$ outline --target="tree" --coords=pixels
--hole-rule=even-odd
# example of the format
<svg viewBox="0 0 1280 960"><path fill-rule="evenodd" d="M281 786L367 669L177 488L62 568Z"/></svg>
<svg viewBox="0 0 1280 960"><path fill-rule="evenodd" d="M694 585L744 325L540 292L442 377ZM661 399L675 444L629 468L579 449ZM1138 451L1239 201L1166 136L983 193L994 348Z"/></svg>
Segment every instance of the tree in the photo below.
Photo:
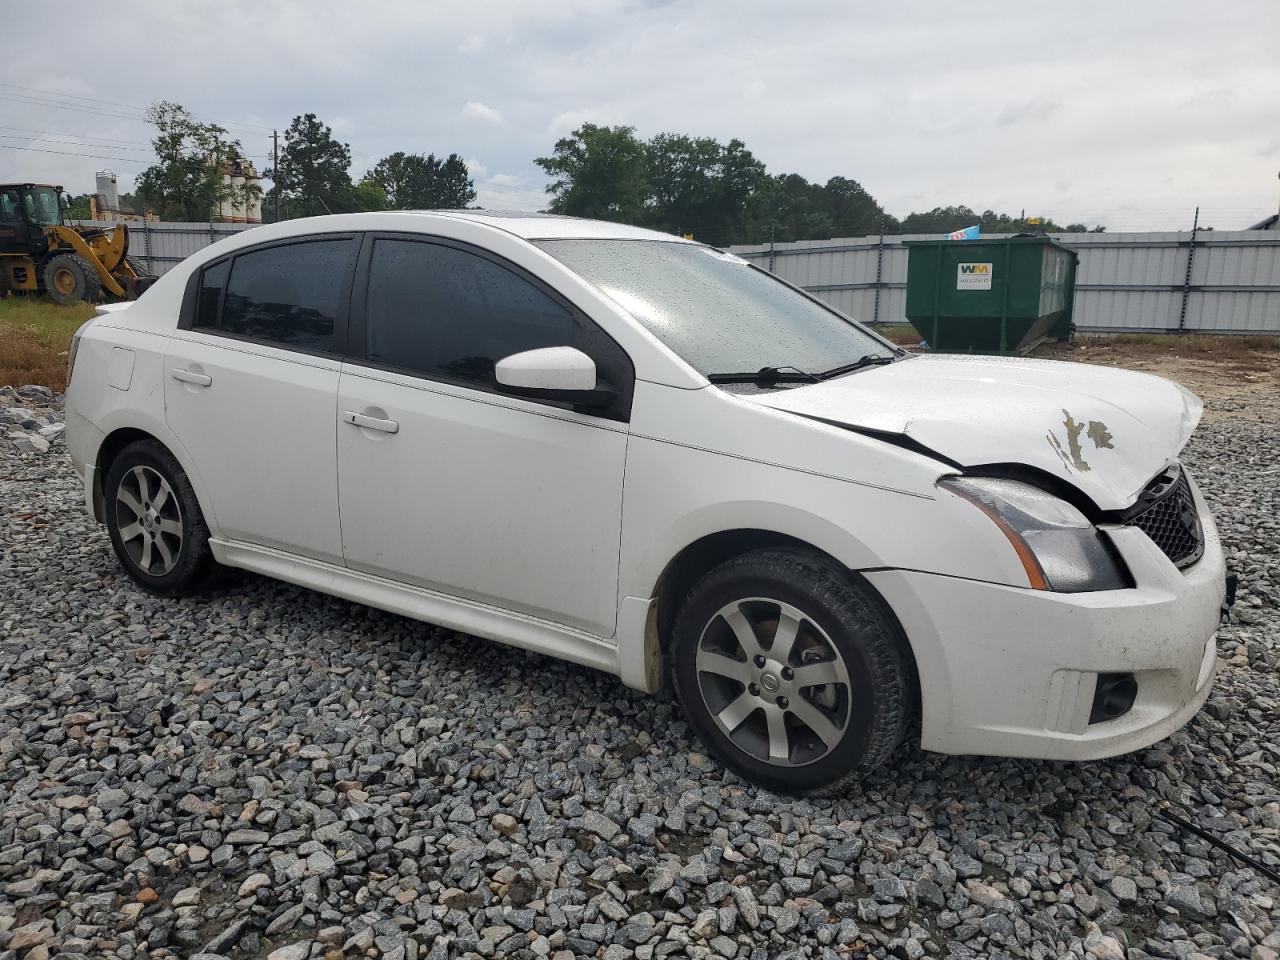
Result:
<svg viewBox="0 0 1280 960"><path fill-rule="evenodd" d="M311 216L328 213L350 212L359 209L357 194L349 173L351 158L349 145L335 140L330 127L318 120L314 113L294 117L284 136L284 143L280 150L278 167L265 170L263 175L273 181L272 200L279 191L283 217Z"/></svg>
<svg viewBox="0 0 1280 960"><path fill-rule="evenodd" d="M829 238L834 235L834 224L826 206L821 187L796 174L780 174L769 178L752 199L752 211L748 242L788 242L807 239Z"/></svg>
<svg viewBox="0 0 1280 960"><path fill-rule="evenodd" d="M382 185L372 178L372 173L368 173L352 187L352 212L382 211L392 208L386 192Z"/></svg>
<svg viewBox="0 0 1280 960"><path fill-rule="evenodd" d="M392 154L379 161L367 177L382 187L390 209L463 209L475 201L476 191L464 161L455 153L442 160L436 158L434 154L408 154L401 151Z"/></svg>
<svg viewBox="0 0 1280 960"><path fill-rule="evenodd" d="M240 143L225 137L226 131L217 125L198 122L182 105L162 100L148 107L146 119L158 130L152 144L158 160L138 177L135 187L145 206L153 210L163 219L201 222L211 219L224 201L243 205L251 192L259 189L256 185L237 187L224 183L220 165L241 155Z"/></svg>
<svg viewBox="0 0 1280 960"><path fill-rule="evenodd" d="M697 138L676 134L658 134L646 144L650 160L646 223L668 232L694 235L697 239L715 245L725 245L740 241L745 235L746 214L751 198L766 175L764 165L754 157L741 141L735 139L724 145L712 138Z"/></svg>
<svg viewBox="0 0 1280 960"><path fill-rule="evenodd" d="M621 126L606 127L585 123L570 135L557 141L551 156L534 160L553 179L547 190L553 197L548 209L552 212L615 221L636 223L642 219L649 190L648 176L649 158L647 147L634 136L634 128Z"/></svg>
<svg viewBox="0 0 1280 960"><path fill-rule="evenodd" d="M67 195L68 206L66 215L69 220L86 220L91 218L91 194L85 194L76 196Z"/></svg>
<svg viewBox="0 0 1280 960"><path fill-rule="evenodd" d="M830 218L837 237L854 237L875 234L883 227L887 233L897 229L897 220L887 214L878 202L856 181L837 176L829 179L823 189Z"/></svg>
<svg viewBox="0 0 1280 960"><path fill-rule="evenodd" d="M978 224L983 233L1008 233L1039 232L1052 233L1075 232L1102 232L1103 228L1074 224L1064 227L1047 218L1028 218L1022 215L1016 217L991 210L978 214L966 206L936 208L926 213L912 213L900 223L900 232L906 234L926 233L943 234Z"/></svg>
<svg viewBox="0 0 1280 960"><path fill-rule="evenodd" d="M959 206L937 207L927 212L920 213L914 212L903 218L900 224L900 231L904 234L924 234L947 233L980 223L980 215L966 206Z"/></svg>

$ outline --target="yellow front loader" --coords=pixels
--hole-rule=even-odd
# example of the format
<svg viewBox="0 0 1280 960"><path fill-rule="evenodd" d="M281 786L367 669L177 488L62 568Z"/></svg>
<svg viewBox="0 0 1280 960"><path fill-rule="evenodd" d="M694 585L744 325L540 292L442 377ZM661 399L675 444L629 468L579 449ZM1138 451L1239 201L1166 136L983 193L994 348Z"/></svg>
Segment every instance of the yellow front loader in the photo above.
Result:
<svg viewBox="0 0 1280 960"><path fill-rule="evenodd" d="M81 300L93 303L104 297L134 300L155 280L128 253L128 228L123 222L110 229L67 225L61 187L29 183L25 184L0 184L0 296L15 292L44 292L57 303L68 304Z"/></svg>

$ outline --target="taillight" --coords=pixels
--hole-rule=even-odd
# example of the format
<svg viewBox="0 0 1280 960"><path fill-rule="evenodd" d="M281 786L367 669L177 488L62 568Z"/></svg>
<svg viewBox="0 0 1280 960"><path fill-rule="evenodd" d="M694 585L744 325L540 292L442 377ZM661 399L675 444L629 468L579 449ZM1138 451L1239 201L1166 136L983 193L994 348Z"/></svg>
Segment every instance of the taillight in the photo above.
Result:
<svg viewBox="0 0 1280 960"><path fill-rule="evenodd" d="M67 384L69 387L72 377L80 340L83 331L92 323L94 318L92 318L80 326L73 334L68 355L67 380Z"/></svg>

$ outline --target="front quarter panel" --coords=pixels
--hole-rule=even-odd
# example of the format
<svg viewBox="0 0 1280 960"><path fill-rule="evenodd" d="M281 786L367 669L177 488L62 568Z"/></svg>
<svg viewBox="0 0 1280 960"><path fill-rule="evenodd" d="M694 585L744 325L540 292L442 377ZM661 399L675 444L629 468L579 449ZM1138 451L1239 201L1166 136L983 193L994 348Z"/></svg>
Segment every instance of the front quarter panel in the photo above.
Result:
<svg viewBox="0 0 1280 960"><path fill-rule="evenodd" d="M637 386L625 480L621 596L652 597L663 570L683 548L709 534L738 529L766 530L797 538L827 553L851 569L904 568L1026 586L1026 574L1008 542L978 510L937 488L935 481L952 470L930 458L842 429L764 407L712 387L690 391L641 382Z"/></svg>

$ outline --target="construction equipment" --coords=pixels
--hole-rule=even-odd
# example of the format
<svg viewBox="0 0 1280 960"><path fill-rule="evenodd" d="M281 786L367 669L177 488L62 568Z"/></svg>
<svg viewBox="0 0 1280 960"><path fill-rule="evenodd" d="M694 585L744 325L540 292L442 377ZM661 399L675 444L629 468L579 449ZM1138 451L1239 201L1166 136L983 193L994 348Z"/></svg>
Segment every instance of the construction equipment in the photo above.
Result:
<svg viewBox="0 0 1280 960"><path fill-rule="evenodd" d="M122 223L111 229L69 225L66 216L67 204L61 187L42 184L0 184L0 295L16 292L44 292L55 302L66 305L82 300L93 304L104 296L128 300L136 299L156 278L147 274L139 261L128 256L128 227Z"/></svg>

